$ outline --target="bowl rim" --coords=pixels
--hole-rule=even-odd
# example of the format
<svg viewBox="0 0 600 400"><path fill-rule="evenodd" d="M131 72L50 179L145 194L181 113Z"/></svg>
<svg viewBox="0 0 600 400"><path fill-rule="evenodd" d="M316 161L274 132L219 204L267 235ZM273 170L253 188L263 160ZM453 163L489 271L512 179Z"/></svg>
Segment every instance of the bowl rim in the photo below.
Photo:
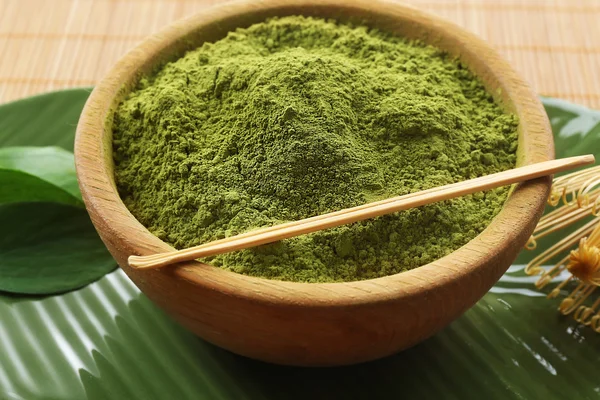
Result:
<svg viewBox="0 0 600 400"><path fill-rule="evenodd" d="M75 156L77 175L84 202L102 239L124 253L142 255L172 250L173 248L149 232L127 209L116 190L112 165L112 149L102 141L110 122L115 100L131 80L137 79L139 69L144 65L154 65L153 57L164 52L167 47L189 36L201 26L264 9L336 7L343 9L359 9L365 12L384 13L417 21L461 41L463 48L459 51L477 53L482 60L493 65L491 71L514 108L520 119L519 147L537 151L523 151L519 164L524 165L554 158L553 141L548 119L536 94L492 48L480 39L452 23L405 5L374 0L361 0L350 2L339 0L321 0L318 6L312 0L266 1L249 1L243 0L216 6L185 19L177 21L141 42L118 62L94 89L85 106L78 124L75 142ZM309 283L272 280L244 275L194 261L184 263L157 271L165 279L175 279L254 302L284 303L289 306L318 307L347 306L392 301L425 293L436 288L456 284L464 275L485 273L485 261L522 239L523 233L540 218L550 186L550 179L541 179L514 186L502 210L478 236L445 257L411 270L378 278L358 281L331 283ZM123 270L140 286L140 278L128 267L123 259L117 259ZM521 218L509 217L509 210L519 210Z"/></svg>

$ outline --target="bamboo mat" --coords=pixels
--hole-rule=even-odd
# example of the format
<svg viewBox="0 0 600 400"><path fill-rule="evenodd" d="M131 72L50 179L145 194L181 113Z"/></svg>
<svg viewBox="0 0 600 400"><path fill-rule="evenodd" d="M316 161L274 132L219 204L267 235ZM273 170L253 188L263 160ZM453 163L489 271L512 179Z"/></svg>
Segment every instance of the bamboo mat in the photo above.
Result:
<svg viewBox="0 0 600 400"><path fill-rule="evenodd" d="M94 85L120 56L142 39L172 21L199 11L219 0L0 0L0 103L47 91L70 87ZM501 52L541 94L565 99L600 109L600 0L408 0L407 3L450 19L487 40Z"/></svg>

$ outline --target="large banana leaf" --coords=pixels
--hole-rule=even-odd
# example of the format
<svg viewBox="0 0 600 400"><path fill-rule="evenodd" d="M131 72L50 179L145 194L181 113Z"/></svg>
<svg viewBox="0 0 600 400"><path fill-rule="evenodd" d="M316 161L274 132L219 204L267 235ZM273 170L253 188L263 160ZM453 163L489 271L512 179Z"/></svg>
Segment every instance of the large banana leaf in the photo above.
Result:
<svg viewBox="0 0 600 400"><path fill-rule="evenodd" d="M594 399L600 397L600 385L595 368L600 360L600 335L576 324L571 317L562 317L556 312L557 300L547 300L533 289L534 278L524 277L521 266L515 265L477 305L436 336L407 351L379 361L351 367L322 369L309 369L274 366L236 356L206 343L180 328L144 297L119 269L83 289L63 295L43 298L0 296L0 399L124 399L376 399ZM21 145L59 145L69 148L77 118L87 94L85 89L46 95L0 107L0 144ZM594 152L599 158L600 113L552 99L544 99L554 127L558 157ZM45 127L44 135L19 135L25 126ZM518 262L525 263L531 254L523 253Z"/></svg>

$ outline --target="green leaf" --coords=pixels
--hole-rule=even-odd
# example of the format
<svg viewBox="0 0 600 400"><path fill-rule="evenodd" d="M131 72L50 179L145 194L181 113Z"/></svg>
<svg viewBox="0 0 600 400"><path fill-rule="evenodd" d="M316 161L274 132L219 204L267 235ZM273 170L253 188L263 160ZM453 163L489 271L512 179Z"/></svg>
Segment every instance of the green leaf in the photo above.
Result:
<svg viewBox="0 0 600 400"><path fill-rule="evenodd" d="M85 210L55 203L20 203L14 204L0 205L0 220L4 228L0 240L0 290L14 293L41 294L58 293L78 288L96 280L115 268L115 263L98 236Z"/></svg>
<svg viewBox="0 0 600 400"><path fill-rule="evenodd" d="M73 154L63 149L56 147L6 147L0 149L0 185L3 189L0 193L0 203L23 202L57 202L79 206L83 206L76 177Z"/></svg>
<svg viewBox="0 0 600 400"><path fill-rule="evenodd" d="M596 369L600 359L600 335L574 322L571 317L561 318L556 310L559 301L546 300L533 286L534 278L523 275L521 266L514 266L478 304L437 335L402 353L374 362L343 368L312 369L283 367L250 360L217 348L195 337L175 323L146 298L120 269L78 291L43 299L0 296L0 398L37 400L48 399L202 399L439 399L598 399L600 392ZM576 129L577 124L600 117L600 113L559 101L545 99L557 138L558 156L600 152L600 140L596 140L593 122ZM74 114L81 110L81 101L64 102L62 112ZM72 95L59 92L47 96L47 102L60 101ZM563 137L562 130L575 120L570 128L581 133Z"/></svg>
<svg viewBox="0 0 600 400"><path fill-rule="evenodd" d="M77 124L81 111L92 88L84 89L75 89L39 95L3 105L0 105L0 147L19 146L57 146L69 151L73 152L74 137Z"/></svg>
<svg viewBox="0 0 600 400"><path fill-rule="evenodd" d="M556 158L562 158L591 153L596 155L597 159L600 152L600 112L588 109L584 107L568 103L556 99L544 98L544 103L546 110L550 117L555 139L556 154Z"/></svg>
<svg viewBox="0 0 600 400"><path fill-rule="evenodd" d="M59 93L43 95L0 106L0 146L16 146L12 147L0 147L0 188L0 233L0 291L25 294L50 294L76 289L96 280L115 268L116 264L99 238L83 206L76 179L73 156L71 152L76 124L89 90L71 90ZM26 145L52 147L22 147Z"/></svg>

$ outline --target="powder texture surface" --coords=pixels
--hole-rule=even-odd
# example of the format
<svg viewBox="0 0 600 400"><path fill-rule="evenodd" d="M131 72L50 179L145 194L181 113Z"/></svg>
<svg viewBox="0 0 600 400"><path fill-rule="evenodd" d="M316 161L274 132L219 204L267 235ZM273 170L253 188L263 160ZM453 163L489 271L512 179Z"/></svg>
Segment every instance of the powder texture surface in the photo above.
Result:
<svg viewBox="0 0 600 400"><path fill-rule="evenodd" d="M137 219L154 234L179 249L252 230L508 169L515 166L517 119L504 113L476 78L459 61L433 47L360 26L297 16L271 20L229 33L223 40L206 44L163 66L153 76L144 77L115 111L113 127L116 183L123 201ZM498 189L249 249L221 255L205 260L213 265L244 274L282 280L313 282L350 281L384 276L415 268L449 254L479 234L502 208L508 189Z"/></svg>

